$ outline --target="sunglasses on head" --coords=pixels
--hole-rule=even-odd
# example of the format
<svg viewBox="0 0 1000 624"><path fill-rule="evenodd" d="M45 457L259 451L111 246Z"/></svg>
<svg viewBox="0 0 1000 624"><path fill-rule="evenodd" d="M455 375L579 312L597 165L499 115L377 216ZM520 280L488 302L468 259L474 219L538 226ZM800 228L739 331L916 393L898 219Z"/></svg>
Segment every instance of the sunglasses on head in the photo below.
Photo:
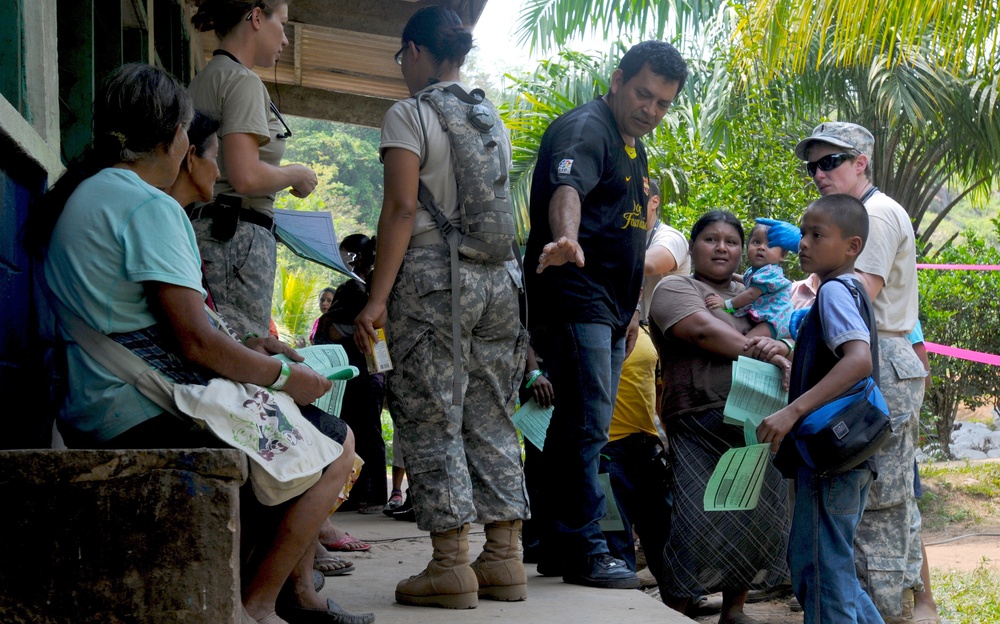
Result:
<svg viewBox="0 0 1000 624"><path fill-rule="evenodd" d="M817 169L826 172L830 171L837 168L845 162L855 158L851 154L845 153L836 153L822 157L815 161L806 163L807 171L810 177L815 176Z"/></svg>

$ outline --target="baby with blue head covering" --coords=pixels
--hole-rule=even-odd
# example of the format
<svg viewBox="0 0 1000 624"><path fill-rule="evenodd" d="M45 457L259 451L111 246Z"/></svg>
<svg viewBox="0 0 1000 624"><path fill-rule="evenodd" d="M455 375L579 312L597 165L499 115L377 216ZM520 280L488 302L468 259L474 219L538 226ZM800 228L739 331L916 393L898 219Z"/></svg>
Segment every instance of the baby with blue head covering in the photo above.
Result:
<svg viewBox="0 0 1000 624"><path fill-rule="evenodd" d="M711 309L722 309L737 316L746 316L768 330L752 330L748 335L758 334L777 339L790 337L789 324L793 309L791 302L791 281L786 278L780 265L790 251L797 252L800 238L799 228L783 221L758 218L747 239L747 254L750 267L742 277L746 290L731 299L723 300L715 294L706 297L706 305Z"/></svg>

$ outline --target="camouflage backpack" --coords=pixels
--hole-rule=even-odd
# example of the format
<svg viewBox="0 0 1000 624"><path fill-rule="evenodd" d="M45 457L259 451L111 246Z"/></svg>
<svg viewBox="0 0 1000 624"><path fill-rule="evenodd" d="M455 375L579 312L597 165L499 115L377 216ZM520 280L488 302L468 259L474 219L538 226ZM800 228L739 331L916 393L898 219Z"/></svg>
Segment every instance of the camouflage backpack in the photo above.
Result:
<svg viewBox="0 0 1000 624"><path fill-rule="evenodd" d="M457 84L431 89L416 96L417 112L426 145L426 130L420 108L424 100L436 111L441 126L449 138L460 207L461 224L457 230L436 204L430 190L420 181L417 200L431 215L450 247L452 294L453 384L452 405L462 404L461 290L459 273L460 255L473 262L499 264L515 258L520 260L520 255L515 253L515 231L512 205L509 198L508 154L503 153L504 137L499 115L480 88L467 93Z"/></svg>
<svg viewBox="0 0 1000 624"><path fill-rule="evenodd" d="M431 105L450 140L460 208L461 223L457 232L459 253L469 260L484 263L499 263L513 258L512 245L515 239L513 208L510 200L507 161L510 155L503 153L504 135L498 113L479 88L467 93L456 83L445 87L431 89L417 96L418 117L423 125L420 107L424 100ZM436 204L430 191L421 182L418 197L421 205L431 214L447 241L452 237L454 228Z"/></svg>

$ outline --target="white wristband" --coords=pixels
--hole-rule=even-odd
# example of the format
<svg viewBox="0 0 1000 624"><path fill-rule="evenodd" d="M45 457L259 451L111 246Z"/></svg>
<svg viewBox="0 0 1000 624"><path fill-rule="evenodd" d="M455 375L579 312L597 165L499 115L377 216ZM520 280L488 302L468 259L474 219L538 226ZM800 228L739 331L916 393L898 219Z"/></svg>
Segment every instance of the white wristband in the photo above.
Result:
<svg viewBox="0 0 1000 624"><path fill-rule="evenodd" d="M267 388L273 391L279 391L283 389L289 380L291 373L291 369L287 362L281 362L281 368L278 378Z"/></svg>

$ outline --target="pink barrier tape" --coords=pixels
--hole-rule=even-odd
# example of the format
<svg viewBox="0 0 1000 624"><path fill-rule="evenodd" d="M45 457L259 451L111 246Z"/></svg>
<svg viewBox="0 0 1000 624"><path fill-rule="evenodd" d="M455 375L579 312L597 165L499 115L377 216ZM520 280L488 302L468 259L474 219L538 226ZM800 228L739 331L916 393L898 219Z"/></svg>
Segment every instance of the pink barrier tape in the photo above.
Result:
<svg viewBox="0 0 1000 624"><path fill-rule="evenodd" d="M1000 356L929 342L925 342L924 344L928 352L956 358L996 366L1000 366Z"/></svg>
<svg viewBox="0 0 1000 624"><path fill-rule="evenodd" d="M1000 265L961 265L939 264L924 264L918 263L915 268L922 269L951 270L982 271L1000 271Z"/></svg>

